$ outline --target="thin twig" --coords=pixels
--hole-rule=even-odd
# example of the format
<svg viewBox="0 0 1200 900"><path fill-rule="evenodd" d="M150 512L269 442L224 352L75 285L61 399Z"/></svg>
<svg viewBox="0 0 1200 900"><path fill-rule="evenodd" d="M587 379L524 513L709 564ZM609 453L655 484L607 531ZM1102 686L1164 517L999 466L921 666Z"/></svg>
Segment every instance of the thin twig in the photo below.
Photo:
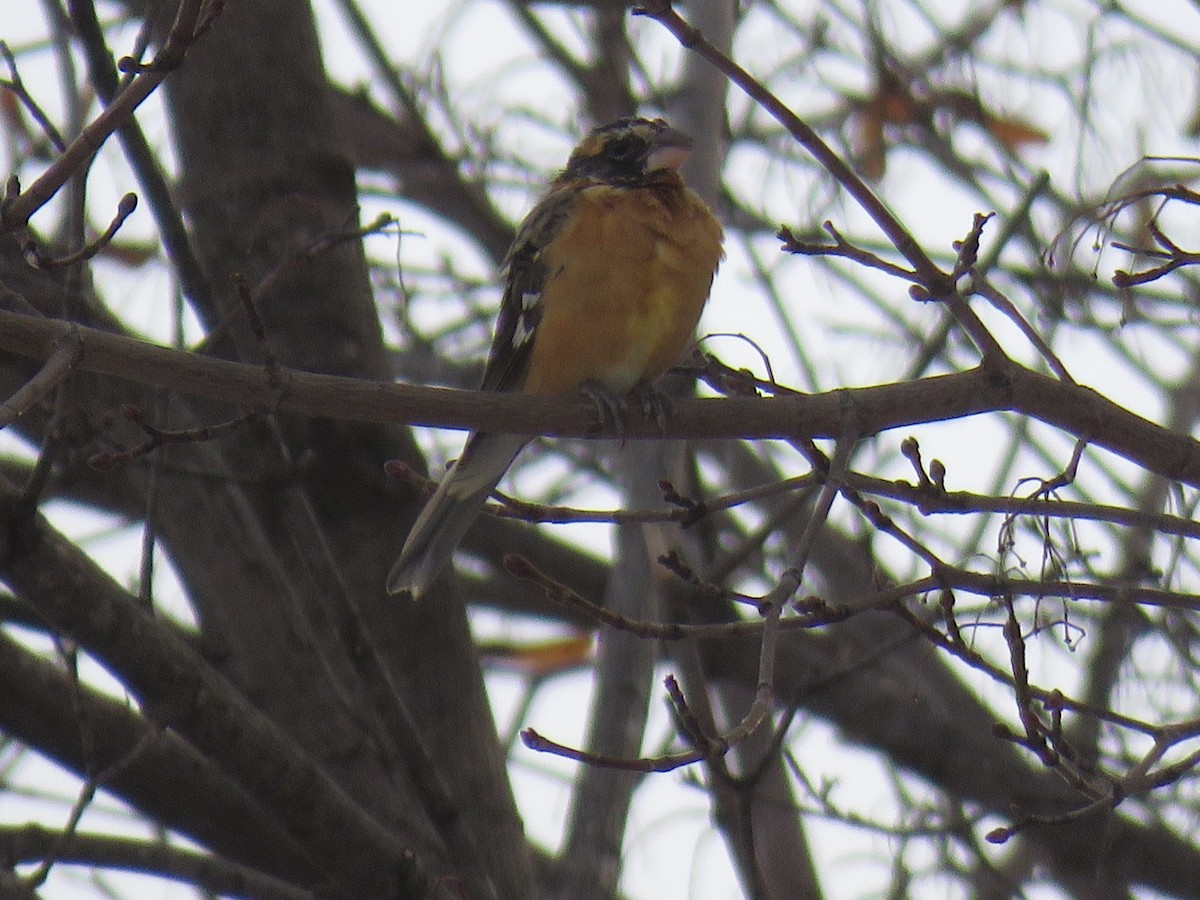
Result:
<svg viewBox="0 0 1200 900"><path fill-rule="evenodd" d="M50 269L67 267L93 258L112 242L116 234L126 220L135 210L138 203L136 195L132 193L126 193L118 203L117 211L109 225L102 234L76 251L60 257L45 256L31 239L26 241L24 248L26 258L35 268Z"/></svg>
<svg viewBox="0 0 1200 900"><path fill-rule="evenodd" d="M56 150L61 151L65 149L66 143L60 132L26 88L20 76L16 61L6 41L0 41L0 53L9 69L10 80L6 82L0 81L0 85L11 91L31 115Z"/></svg>
<svg viewBox="0 0 1200 900"><path fill-rule="evenodd" d="M1046 341L1007 297L990 283L986 277L978 274L972 280L974 291L989 301L993 307L1000 311L1012 321L1043 357L1051 369L1060 379L1069 384L1076 384L1074 379Z"/></svg>
<svg viewBox="0 0 1200 900"><path fill-rule="evenodd" d="M79 135L30 187L14 196L6 196L0 207L0 224L14 230L23 228L32 216L54 196L74 173L82 169L113 132L129 119L136 109L182 61L186 52L211 21L212 12L207 19L201 16L206 0L183 0L166 42L152 64L138 67L139 73Z"/></svg>
<svg viewBox="0 0 1200 900"><path fill-rule="evenodd" d="M634 14L647 16L659 22L686 48L699 54L713 65L778 121L856 200L880 228L903 257L912 265L921 288L917 298L945 302L960 325L976 344L987 362L997 363L1007 358L998 343L959 293L952 277L934 263L908 231L856 173L826 144L814 130L759 81L709 41L674 11L670 0L654 0L634 8Z"/></svg>
<svg viewBox="0 0 1200 900"><path fill-rule="evenodd" d="M780 227L776 235L782 243L781 250L788 253L813 256L825 256L846 258L866 267L873 268L911 282L917 279L916 271L903 268L847 241L836 227L828 220L821 227L834 238L834 244L826 244L799 239L787 226Z"/></svg>
<svg viewBox="0 0 1200 900"><path fill-rule="evenodd" d="M163 248L185 296L201 309L210 308L212 287L196 256L177 201L156 151L151 146L136 119L131 115L117 130L117 137L158 228ZM67 0L71 33L82 49L87 65L90 81L100 99L106 106L112 104L124 86L137 75L126 76L123 84L96 13L94 0ZM149 43L153 16L145 16L132 56L140 60Z"/></svg>
<svg viewBox="0 0 1200 900"><path fill-rule="evenodd" d="M105 451L94 454L87 460L90 467L97 469L108 469L147 455L161 447L173 444L196 443L218 439L229 433L261 420L262 413L254 411L229 420L211 425L177 430L160 429L145 421L143 412L136 407L128 406L123 411L124 417L135 424L148 436L148 440L137 446L120 451Z"/></svg>
<svg viewBox="0 0 1200 900"><path fill-rule="evenodd" d="M6 400L0 402L0 430L12 423L24 413L30 409L51 391L66 377L75 366L82 354L82 343L77 332L70 332L60 343L59 347L46 361L40 370Z"/></svg>

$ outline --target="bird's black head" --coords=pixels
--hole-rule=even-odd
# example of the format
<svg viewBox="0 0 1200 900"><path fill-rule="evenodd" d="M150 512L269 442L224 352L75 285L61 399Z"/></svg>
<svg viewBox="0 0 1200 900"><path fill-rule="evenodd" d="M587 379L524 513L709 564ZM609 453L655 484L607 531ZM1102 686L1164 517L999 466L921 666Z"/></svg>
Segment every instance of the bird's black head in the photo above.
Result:
<svg viewBox="0 0 1200 900"><path fill-rule="evenodd" d="M677 169L687 157L693 142L688 136L668 125L664 120L626 117L593 129L571 153L564 175L569 178L589 178L612 183L634 183L645 180L656 172Z"/></svg>

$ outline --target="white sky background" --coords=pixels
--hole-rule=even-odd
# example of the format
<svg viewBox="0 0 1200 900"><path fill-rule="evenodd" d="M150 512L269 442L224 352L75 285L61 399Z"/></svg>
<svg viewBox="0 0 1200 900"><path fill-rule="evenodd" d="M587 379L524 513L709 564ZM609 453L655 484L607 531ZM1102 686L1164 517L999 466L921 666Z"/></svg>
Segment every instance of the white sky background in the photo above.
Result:
<svg viewBox="0 0 1200 900"><path fill-rule="evenodd" d="M1195 142L1180 136L1196 102L1194 71L1182 53L1147 53L1145 39L1108 28L1096 32L1115 46L1097 73L1095 88L1104 99L1092 134L1080 134L1061 93L1004 80L999 73L1005 61L1019 68L1032 58L1046 72L1072 72L1085 49L1094 6L1073 0L1033 0L1023 17L1007 16L989 34L992 67L962 74L962 87L975 83L999 111L1029 120L1053 135L1049 145L1023 151L1016 165L1024 184L1045 167L1062 190L1099 194L1143 154L1195 155ZM398 62L437 72L452 97L457 118L491 131L501 150L547 170L562 165L580 121L568 86L545 79L528 44L501 4L364 0L362 5ZM847 296L839 282L804 258L786 262L785 307L821 337L808 347L819 382L810 385L778 332L778 320L754 287L742 248L733 243L699 331L747 333L768 353L781 383L820 390L896 380L909 356L881 331L876 346L862 336L863 322L880 322L879 314ZM623 887L630 898L737 898L741 893L718 834L709 823L706 796L682 772L652 777L639 793L629 823L630 850ZM1181 373L1182 354L1158 335L1136 325L1116 329L1109 335L1067 329L1054 347L1075 378L1153 420L1161 416L1136 367ZM891 153L880 192L930 252L945 253L970 230L972 213L991 211L976 197L950 193L915 153ZM794 747L819 776L835 784L832 796L840 807L887 821L896 812L892 784L870 754L843 745L825 723L800 719ZM892 849L887 840L815 816L805 823L815 857L832 873L823 884L831 899L872 896L888 883ZM406 272L437 267L448 253L462 271L488 285L495 276L480 253L439 224L386 196L364 196L364 222L383 210L395 213L407 231L398 253ZM562 759L514 751L513 779L531 837L555 847L567 813L571 768ZM1003 441L999 423L983 418L918 429L924 456L946 462L950 489L987 489L981 449ZM168 277L150 270L127 271L102 261L97 267L108 302L136 327L163 341L172 333L162 299L172 295ZM763 197L763 208L782 223L798 222L797 205L826 193L796 169L736 156L725 177L740 190ZM583 676L566 676L542 688L524 722L565 743L581 742L589 687ZM140 532L117 523L65 513L57 521L69 534L94 536L89 548L121 581L136 578ZM60 825L77 787L74 779L27 754L16 774L63 801L0 806L0 821ZM787 98L804 115L830 108L835 93L869 90L860 69L829 64L798 76ZM341 84L369 86L370 75L331 2L317 0L328 70ZM794 58L801 48L764 14L741 31L736 55L757 72ZM110 142L89 182L94 222L107 221L121 193L134 187L114 142ZM1200 13L1187 1L1129 4L1189 45L1200 44ZM42 33L40 0L6 0L0 10L0 36L17 50ZM42 104L53 111L62 103L52 57L42 54L21 57L21 73ZM679 69L681 51L657 24L644 19L633 27L661 52L645 56L651 77L668 78ZM883 21L914 55L927 44L930 32L903 3L889 3ZM895 449L907 432L883 436L866 450L873 475L911 478L911 470ZM110 877L119 896L145 898L195 896L186 889L132 876ZM1075 686L1071 656L1036 645L1030 662L1067 691ZM60 866L42 892L49 898L101 897L81 873ZM1013 327L978 300L974 304L1011 354L1027 362L1036 357ZM508 733L521 685L510 675L490 678L501 732ZM515 221L532 204L537 187L515 181L498 199ZM727 363L763 371L757 355L730 338L710 345ZM111 830L115 802L105 796L83 817L82 830ZM153 145L165 146L163 118L153 97L138 115ZM829 213L848 233L861 229L864 214L843 202ZM127 222L123 236L153 239L150 215L142 208ZM582 543L602 551L609 541L605 529L575 526ZM414 319L433 328L439 316L418 293L412 297ZM650 737L660 741L669 728L660 699L654 700ZM976 3L940 3L941 22L957 22ZM368 245L377 260L397 257L395 238L380 237ZM482 634L512 636L512 626L482 615L476 622ZM883 295L909 305L905 284L879 277ZM156 596L167 603L178 590L161 564ZM435 440L445 457L457 455L462 436L448 432ZM1127 263L1120 253L1107 249L1099 266L1100 277ZM748 102L731 88L729 107L734 121L747 114ZM572 499L582 505L611 506L616 498L601 494ZM1017 198L996 186L994 209L1009 210ZM979 685L1007 717L1006 692ZM937 882L925 880L920 896L951 896ZM916 779L904 778L904 789L920 796L930 793ZM1036 311L1016 293L1011 297L1037 327ZM0 139L0 174L9 172L7 141ZM954 137L968 146L981 138L964 127ZM932 328L939 312L932 307L915 318ZM755 247L763 259L778 253L775 241ZM1054 441L1062 465L1070 455L1070 443ZM495 304L497 289L479 292L479 303ZM538 11L550 21L568 15L549 8ZM14 751L0 749L0 772ZM12 448L12 440L0 434L0 451ZM34 221L52 223L53 207ZM1058 897L1048 889L1029 896ZM1079 251L1090 255L1090 235ZM1002 94L986 88L1005 83Z"/></svg>

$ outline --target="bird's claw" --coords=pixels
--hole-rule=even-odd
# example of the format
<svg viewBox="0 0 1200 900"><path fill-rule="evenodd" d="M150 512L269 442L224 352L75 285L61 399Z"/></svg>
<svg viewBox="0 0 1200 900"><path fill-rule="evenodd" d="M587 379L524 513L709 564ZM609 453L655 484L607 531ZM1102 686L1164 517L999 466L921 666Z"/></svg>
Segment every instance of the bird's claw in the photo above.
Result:
<svg viewBox="0 0 1200 900"><path fill-rule="evenodd" d="M581 385L580 390L583 396L594 405L602 430L611 429L622 443L625 437L624 416L627 406L626 397L612 390L598 381L588 380Z"/></svg>
<svg viewBox="0 0 1200 900"><path fill-rule="evenodd" d="M647 381L639 381L628 394L619 394L600 382L588 380L581 387L581 393L595 406L601 429L610 429L623 444L625 437L624 417L631 397L637 401L643 414L654 419L660 432L664 435L672 407L670 398Z"/></svg>
<svg viewBox="0 0 1200 900"><path fill-rule="evenodd" d="M648 381L642 380L635 385L631 392L640 402L643 413L654 420L661 434L665 434L668 420L672 411L672 402L670 398Z"/></svg>

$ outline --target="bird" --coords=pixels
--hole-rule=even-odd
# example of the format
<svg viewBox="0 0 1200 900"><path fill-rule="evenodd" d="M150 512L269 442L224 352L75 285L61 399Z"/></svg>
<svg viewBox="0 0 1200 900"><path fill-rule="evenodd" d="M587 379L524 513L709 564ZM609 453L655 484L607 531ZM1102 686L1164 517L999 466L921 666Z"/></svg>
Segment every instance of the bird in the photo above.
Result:
<svg viewBox="0 0 1200 900"><path fill-rule="evenodd" d="M524 219L500 269L505 289L480 389L553 397L584 393L613 415L621 411L623 398L635 388L643 389L677 362L694 333L723 254L723 229L706 203L685 184L678 170L693 148L693 140L660 118L625 117L592 129L572 151L566 165ZM412 526L387 580L387 592L419 599L446 568L455 550L529 436L478 432L470 434L457 461L452 465Z"/></svg>

